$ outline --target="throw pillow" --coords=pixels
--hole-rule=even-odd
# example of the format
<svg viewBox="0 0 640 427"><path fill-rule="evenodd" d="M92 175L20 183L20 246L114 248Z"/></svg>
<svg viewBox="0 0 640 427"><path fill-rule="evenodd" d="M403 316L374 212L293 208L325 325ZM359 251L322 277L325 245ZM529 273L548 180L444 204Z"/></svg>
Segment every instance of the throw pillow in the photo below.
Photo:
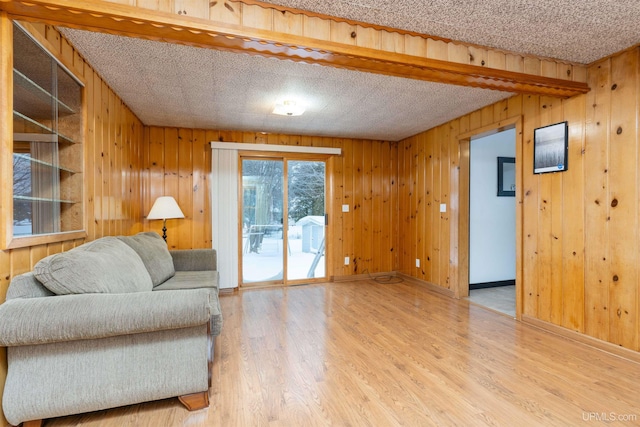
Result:
<svg viewBox="0 0 640 427"><path fill-rule="evenodd" d="M151 279L142 261L135 251L115 237L105 237L82 245L69 251L49 256L38 262L34 268L34 275L46 288L57 295L91 293L122 293L148 291L152 289Z"/></svg>
<svg viewBox="0 0 640 427"><path fill-rule="evenodd" d="M154 287L164 282L175 275L175 270L173 260L166 243L160 235L154 232L143 232L132 236L118 236L118 238L131 247L139 256L142 260L151 278Z"/></svg>

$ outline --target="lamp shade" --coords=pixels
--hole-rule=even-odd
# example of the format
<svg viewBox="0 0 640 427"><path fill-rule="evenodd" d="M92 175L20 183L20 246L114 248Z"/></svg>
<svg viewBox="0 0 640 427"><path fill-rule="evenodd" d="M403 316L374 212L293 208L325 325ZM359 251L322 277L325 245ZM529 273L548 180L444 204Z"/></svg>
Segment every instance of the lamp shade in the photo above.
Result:
<svg viewBox="0 0 640 427"><path fill-rule="evenodd" d="M184 215L174 198L170 196L162 196L157 198L149 213L147 216L147 220L160 219L184 218Z"/></svg>

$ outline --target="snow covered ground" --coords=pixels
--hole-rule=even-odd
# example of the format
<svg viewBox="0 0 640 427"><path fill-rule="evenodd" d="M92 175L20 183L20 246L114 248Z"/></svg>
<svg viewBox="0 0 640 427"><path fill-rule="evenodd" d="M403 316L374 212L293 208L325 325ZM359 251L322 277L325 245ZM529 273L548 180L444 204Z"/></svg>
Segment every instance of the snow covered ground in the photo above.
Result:
<svg viewBox="0 0 640 427"><path fill-rule="evenodd" d="M247 239L243 239L243 279L244 283L261 281L280 280L283 278L283 239L279 236L264 236L259 253L251 252L248 250ZM302 239L297 236L290 236L289 241L288 270L287 279L292 280L301 279L309 277L308 274L316 254L302 252ZM325 256L322 254L312 277L320 278L325 276Z"/></svg>

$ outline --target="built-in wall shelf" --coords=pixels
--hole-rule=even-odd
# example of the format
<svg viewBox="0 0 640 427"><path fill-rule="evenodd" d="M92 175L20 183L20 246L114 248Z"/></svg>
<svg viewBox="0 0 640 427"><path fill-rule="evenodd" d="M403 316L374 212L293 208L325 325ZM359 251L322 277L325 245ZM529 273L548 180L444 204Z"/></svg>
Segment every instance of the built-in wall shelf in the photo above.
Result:
<svg viewBox="0 0 640 427"><path fill-rule="evenodd" d="M59 203L68 204L74 204L78 201L60 199L46 198L38 197L24 196L14 195L12 199L17 200L35 202Z"/></svg>
<svg viewBox="0 0 640 427"><path fill-rule="evenodd" d="M76 143L72 138L55 131L49 127L37 121L30 117L23 114L15 110L13 111L14 121L20 121L20 127L23 132L14 132L14 141L25 142L44 142L47 138L51 139L48 142L72 144Z"/></svg>
<svg viewBox="0 0 640 427"><path fill-rule="evenodd" d="M14 153L14 158L22 159L29 162L33 164L37 164L49 167L53 169L56 169L61 172L65 173L74 174L78 172L62 166L53 164L53 163L33 158L30 155Z"/></svg>
<svg viewBox="0 0 640 427"><path fill-rule="evenodd" d="M74 110L59 99L19 71L15 69L13 70L14 84L14 110L26 113L32 118L39 119L50 120L55 113L53 108L57 108L57 115L60 116L75 114Z"/></svg>
<svg viewBox="0 0 640 427"><path fill-rule="evenodd" d="M83 152L82 143L84 135L83 120L83 85L68 69L33 36L18 23L14 21L13 34L13 187L13 233L20 238L43 234L53 234L79 231L84 228L83 213Z"/></svg>

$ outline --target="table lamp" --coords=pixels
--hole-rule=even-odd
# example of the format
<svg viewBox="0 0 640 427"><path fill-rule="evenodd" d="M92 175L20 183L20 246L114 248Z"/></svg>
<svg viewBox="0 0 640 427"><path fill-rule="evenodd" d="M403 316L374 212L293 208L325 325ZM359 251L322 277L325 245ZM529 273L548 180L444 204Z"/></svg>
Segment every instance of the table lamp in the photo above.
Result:
<svg viewBox="0 0 640 427"><path fill-rule="evenodd" d="M180 218L184 218L184 215L174 198L170 196L161 196L156 199L147 217L148 220L163 219L163 238L166 242L167 237L166 232L167 231L166 224L166 219Z"/></svg>

